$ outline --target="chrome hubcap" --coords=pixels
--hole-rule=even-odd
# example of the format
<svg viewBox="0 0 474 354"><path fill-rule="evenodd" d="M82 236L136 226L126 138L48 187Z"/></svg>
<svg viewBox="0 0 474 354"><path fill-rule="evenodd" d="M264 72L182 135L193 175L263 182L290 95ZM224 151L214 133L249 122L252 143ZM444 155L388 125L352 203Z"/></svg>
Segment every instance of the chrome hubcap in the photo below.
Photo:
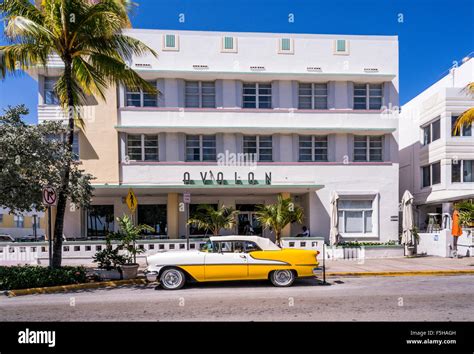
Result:
<svg viewBox="0 0 474 354"><path fill-rule="evenodd" d="M278 270L280 271L276 271L275 274L274 278L276 282L280 285L287 285L292 279L292 274L290 271L286 270Z"/></svg>
<svg viewBox="0 0 474 354"><path fill-rule="evenodd" d="M180 273L176 271L172 270L170 271L166 271L163 277L162 278L162 282L169 288L174 288L179 286L182 280L182 277Z"/></svg>

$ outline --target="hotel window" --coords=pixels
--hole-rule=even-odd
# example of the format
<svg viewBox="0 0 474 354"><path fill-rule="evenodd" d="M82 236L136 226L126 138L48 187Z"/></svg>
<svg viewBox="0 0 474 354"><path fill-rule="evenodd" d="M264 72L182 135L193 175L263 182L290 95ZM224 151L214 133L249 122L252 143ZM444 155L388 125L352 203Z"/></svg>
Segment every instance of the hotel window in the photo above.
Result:
<svg viewBox="0 0 474 354"><path fill-rule="evenodd" d="M245 156L252 155L251 160L256 161L265 161L269 162L273 160L272 151L272 136L243 136L243 151Z"/></svg>
<svg viewBox="0 0 474 354"><path fill-rule="evenodd" d="M301 162L316 161L314 162L323 161L321 162L328 161L328 136L299 136L299 161Z"/></svg>
<svg viewBox="0 0 474 354"><path fill-rule="evenodd" d="M215 82L189 81L185 81L185 107L202 108L215 108Z"/></svg>
<svg viewBox="0 0 474 354"><path fill-rule="evenodd" d="M155 204L157 205L149 204L139 204L137 209L138 215L138 224L141 225L142 224L151 226L155 231L146 231L142 234L167 235L167 204Z"/></svg>
<svg viewBox="0 0 474 354"><path fill-rule="evenodd" d="M3 223L3 214L0 214L0 224Z"/></svg>
<svg viewBox="0 0 474 354"><path fill-rule="evenodd" d="M268 109L272 108L272 88L271 83L243 83L243 108L251 108Z"/></svg>
<svg viewBox="0 0 474 354"><path fill-rule="evenodd" d="M437 120L423 127L422 126L423 132L423 145L427 145L439 139L440 139L440 121L438 118Z"/></svg>
<svg viewBox="0 0 474 354"><path fill-rule="evenodd" d="M138 89L133 89L126 87L126 107L158 107L158 94L151 94ZM156 80L147 82L156 88Z"/></svg>
<svg viewBox="0 0 474 354"><path fill-rule="evenodd" d="M383 136L354 136L354 162L379 162L383 161Z"/></svg>
<svg viewBox="0 0 474 354"><path fill-rule="evenodd" d="M474 182L474 160L460 160L456 161L452 161L452 182L458 182L462 183L469 182Z"/></svg>
<svg viewBox="0 0 474 354"><path fill-rule="evenodd" d="M216 135L186 135L186 161L216 161Z"/></svg>
<svg viewBox="0 0 474 354"><path fill-rule="evenodd" d="M440 162L438 162L425 166L422 167L422 187L428 187L432 185L439 184L441 181L441 167Z"/></svg>
<svg viewBox="0 0 474 354"><path fill-rule="evenodd" d="M293 40L290 38L280 38L279 41L279 48L278 53L281 54L292 54L294 53Z"/></svg>
<svg viewBox="0 0 474 354"><path fill-rule="evenodd" d="M381 109L382 105L383 91L383 84L354 84L354 101L353 108L357 110L357 109L366 110L377 110Z"/></svg>
<svg viewBox="0 0 474 354"><path fill-rule="evenodd" d="M163 50L166 51L178 51L179 49L179 39L177 35L171 34L165 34L163 37Z"/></svg>
<svg viewBox="0 0 474 354"><path fill-rule="evenodd" d="M74 134L74 138L72 148L73 160L76 161L80 160L80 152L79 139L79 135L76 131Z"/></svg>
<svg viewBox="0 0 474 354"><path fill-rule="evenodd" d="M53 77L45 77L44 82L44 103L48 105L57 105L59 104L59 100L57 95L54 89L54 87L58 79L59 78Z"/></svg>
<svg viewBox="0 0 474 354"><path fill-rule="evenodd" d="M127 155L129 161L159 161L159 148L158 135L138 134L133 135L128 133L127 138Z"/></svg>
<svg viewBox="0 0 474 354"><path fill-rule="evenodd" d="M328 98L327 85L326 83L299 83L298 94L298 109L327 109L327 102Z"/></svg>
<svg viewBox="0 0 474 354"><path fill-rule="evenodd" d="M24 216L20 215L14 215L14 219L15 227L18 228L24 228Z"/></svg>
<svg viewBox="0 0 474 354"><path fill-rule="evenodd" d="M114 205L91 205L87 210L86 216L87 220L87 236L104 237L114 230Z"/></svg>
<svg viewBox="0 0 474 354"><path fill-rule="evenodd" d="M236 53L237 51L237 37L225 36L222 39L222 52L227 52Z"/></svg>
<svg viewBox="0 0 474 354"><path fill-rule="evenodd" d="M455 133L454 132L454 128L456 121L457 120L459 116L452 116L451 121L452 119L451 130L451 136L472 136L472 124L467 125L463 125L462 129L459 131Z"/></svg>
<svg viewBox="0 0 474 354"><path fill-rule="evenodd" d="M338 204L338 210L341 232L350 234L351 233L364 234L373 232L373 222L372 218L373 212L373 200L349 200L341 199Z"/></svg>
<svg viewBox="0 0 474 354"><path fill-rule="evenodd" d="M346 40L342 39L338 39L334 41L334 54L349 54L349 42Z"/></svg>

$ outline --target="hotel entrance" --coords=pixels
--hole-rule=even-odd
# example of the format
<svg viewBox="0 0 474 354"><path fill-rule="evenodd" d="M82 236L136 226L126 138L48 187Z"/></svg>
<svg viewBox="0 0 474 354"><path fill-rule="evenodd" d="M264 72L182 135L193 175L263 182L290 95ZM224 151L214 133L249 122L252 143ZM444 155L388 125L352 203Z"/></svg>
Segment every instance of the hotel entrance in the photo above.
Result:
<svg viewBox="0 0 474 354"><path fill-rule="evenodd" d="M256 215L256 204L236 204L236 208L239 212L238 217L238 222L237 229L239 235L253 235L262 236L262 227L258 221Z"/></svg>

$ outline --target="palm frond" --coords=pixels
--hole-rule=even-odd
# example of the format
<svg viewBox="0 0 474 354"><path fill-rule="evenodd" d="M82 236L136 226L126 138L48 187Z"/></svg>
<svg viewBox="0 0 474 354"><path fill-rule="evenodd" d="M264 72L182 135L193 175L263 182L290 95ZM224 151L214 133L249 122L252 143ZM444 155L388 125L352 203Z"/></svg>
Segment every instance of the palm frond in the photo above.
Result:
<svg viewBox="0 0 474 354"><path fill-rule="evenodd" d="M474 108L470 108L459 116L456 121L453 130L454 135L458 135L461 130L466 126L472 126L474 121Z"/></svg>

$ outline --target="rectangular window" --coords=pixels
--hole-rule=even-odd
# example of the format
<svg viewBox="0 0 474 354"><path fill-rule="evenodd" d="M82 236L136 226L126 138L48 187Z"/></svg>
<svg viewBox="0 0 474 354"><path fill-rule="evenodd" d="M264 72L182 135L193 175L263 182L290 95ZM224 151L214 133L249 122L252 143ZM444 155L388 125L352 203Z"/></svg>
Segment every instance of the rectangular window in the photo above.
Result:
<svg viewBox="0 0 474 354"><path fill-rule="evenodd" d="M132 89L127 87L125 95L125 105L128 107L158 107L158 94L151 94L141 90L137 89ZM156 87L156 81L148 81L152 86Z"/></svg>
<svg viewBox="0 0 474 354"><path fill-rule="evenodd" d="M441 167L440 162L437 162L432 164L425 166L422 167L422 187L429 187L429 186L441 183Z"/></svg>
<svg viewBox="0 0 474 354"><path fill-rule="evenodd" d="M44 80L44 103L48 105L57 105L59 104L59 100L57 95L54 89L54 87L58 79L59 78L53 77L45 77Z"/></svg>
<svg viewBox="0 0 474 354"><path fill-rule="evenodd" d="M440 139L440 119L438 119L421 128L423 129L423 145L427 145L439 139Z"/></svg>
<svg viewBox="0 0 474 354"><path fill-rule="evenodd" d="M278 49L278 53L283 54L292 54L294 53L293 46L293 40L290 38L280 38L279 40Z"/></svg>
<svg viewBox="0 0 474 354"><path fill-rule="evenodd" d="M159 146L158 135L138 134L133 135L128 133L127 138L127 152L126 161L159 161Z"/></svg>
<svg viewBox="0 0 474 354"><path fill-rule="evenodd" d="M273 160L272 149L272 136L243 136L243 150L244 154L248 155L252 155L251 159L255 161L265 161L269 162Z"/></svg>
<svg viewBox="0 0 474 354"><path fill-rule="evenodd" d="M298 106L299 109L327 109L327 102L328 96L326 83L300 83L298 90L298 99L299 97Z"/></svg>
<svg viewBox="0 0 474 354"><path fill-rule="evenodd" d="M432 180L432 185L439 184L441 181L441 167L440 162L438 162L431 165L432 172L431 170Z"/></svg>
<svg viewBox="0 0 474 354"><path fill-rule="evenodd" d="M339 201L338 205L341 233L355 233L360 234L371 233L373 230L373 221L372 217L373 213L373 200L349 200L343 199Z"/></svg>
<svg viewBox="0 0 474 354"><path fill-rule="evenodd" d="M0 214L0 224L3 223L3 214Z"/></svg>
<svg viewBox="0 0 474 354"><path fill-rule="evenodd" d="M422 185L423 187L427 187L431 185L431 174L430 172L431 170L429 165L427 166L422 167Z"/></svg>
<svg viewBox="0 0 474 354"><path fill-rule="evenodd" d="M178 36L173 34L165 34L163 38L163 50L172 50L176 51L179 50L179 43Z"/></svg>
<svg viewBox="0 0 474 354"><path fill-rule="evenodd" d="M353 109L372 110L380 110L382 106L383 96L383 84L354 84L354 102Z"/></svg>
<svg viewBox="0 0 474 354"><path fill-rule="evenodd" d="M349 41L342 39L338 39L334 41L334 54L338 54L341 55L341 54L345 55L349 54Z"/></svg>
<svg viewBox="0 0 474 354"><path fill-rule="evenodd" d="M36 228L41 228L41 218L38 216L36 216ZM32 226L34 229L35 225L35 217L32 217Z"/></svg>
<svg viewBox="0 0 474 354"><path fill-rule="evenodd" d="M216 135L186 135L186 161L216 161Z"/></svg>
<svg viewBox="0 0 474 354"><path fill-rule="evenodd" d="M24 216L20 215L14 215L14 219L15 227L18 228L24 228Z"/></svg>
<svg viewBox="0 0 474 354"><path fill-rule="evenodd" d="M472 136L472 124L467 125L463 125L463 126L460 132L454 133L454 130L455 124L459 116L452 116L451 132L451 136Z"/></svg>
<svg viewBox="0 0 474 354"><path fill-rule="evenodd" d="M354 162L362 162L364 161L369 162L379 162L383 161L383 136L354 136Z"/></svg>
<svg viewBox="0 0 474 354"><path fill-rule="evenodd" d="M307 161L311 161L320 162L328 161L328 136L299 136L299 161L303 162Z"/></svg>
<svg viewBox="0 0 474 354"><path fill-rule="evenodd" d="M151 226L154 230L153 232L145 231L144 234L163 235L167 235L167 205L165 204L150 205L146 204L139 204L137 209L138 213L138 225L143 224Z"/></svg>
<svg viewBox="0 0 474 354"><path fill-rule="evenodd" d="M87 210L87 236L91 237L104 237L114 230L114 205L91 205Z"/></svg>
<svg viewBox="0 0 474 354"><path fill-rule="evenodd" d="M223 52L236 53L237 51L237 37L225 36L223 37L222 38L222 47L221 51Z"/></svg>
<svg viewBox="0 0 474 354"><path fill-rule="evenodd" d="M243 83L243 108L251 108L268 109L272 108L272 90L271 83Z"/></svg>
<svg viewBox="0 0 474 354"><path fill-rule="evenodd" d="M470 182L474 182L474 160L460 160L456 163L452 160L452 182L463 182L461 183Z"/></svg>
<svg viewBox="0 0 474 354"><path fill-rule="evenodd" d="M215 82L188 81L186 81L185 86L185 107L194 108L215 108Z"/></svg>

